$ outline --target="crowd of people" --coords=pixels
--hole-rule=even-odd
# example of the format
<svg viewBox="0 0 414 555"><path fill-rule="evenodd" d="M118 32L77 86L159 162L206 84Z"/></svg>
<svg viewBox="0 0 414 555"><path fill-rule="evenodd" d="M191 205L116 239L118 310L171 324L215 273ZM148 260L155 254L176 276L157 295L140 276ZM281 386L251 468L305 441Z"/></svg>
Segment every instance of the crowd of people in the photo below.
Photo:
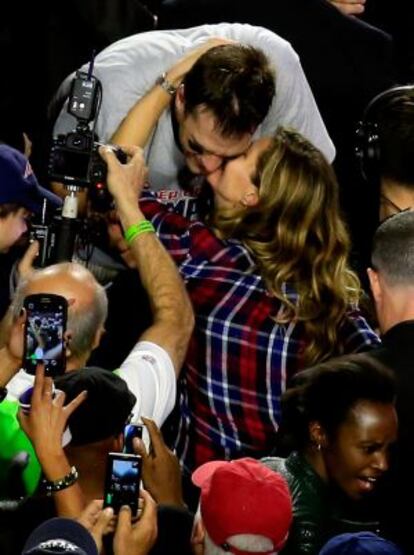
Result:
<svg viewBox="0 0 414 555"><path fill-rule="evenodd" d="M411 375L414 269L413 159L414 149L414 85L409 84L410 58L392 57L392 29L369 26L370 0L295 0L273 26L266 5L237 2L171 0L163 2L117 2L105 16L89 15L98 27L113 18L114 32L105 32L92 66L87 52L48 97L48 139L58 138L67 179L46 179L24 123L0 130L0 551L6 555L44 555L55 553L138 555L173 553L199 555L337 555L355 553L402 555L412 553L408 505L414 492L409 477L414 423L410 408L414 399ZM40 336L59 336L60 363L53 374L39 348L32 372L23 362L37 328ZM24 306L28 295L60 298L67 306L67 319L48 313L31 321ZM73 84L76 75L90 91L98 80L95 118L79 116L89 95ZM322 28L317 40L300 31L303 14ZM144 28L131 29L124 14L146 14ZM44 243L32 231L37 223L53 255L39 263ZM125 430L139 424L142 436L125 443ZM91 157L106 169L95 183ZM82 161L86 160L86 182L76 178ZM28 158L39 168L39 181ZM117 474L109 464L119 460ZM371 70L360 77L365 62Z"/></svg>

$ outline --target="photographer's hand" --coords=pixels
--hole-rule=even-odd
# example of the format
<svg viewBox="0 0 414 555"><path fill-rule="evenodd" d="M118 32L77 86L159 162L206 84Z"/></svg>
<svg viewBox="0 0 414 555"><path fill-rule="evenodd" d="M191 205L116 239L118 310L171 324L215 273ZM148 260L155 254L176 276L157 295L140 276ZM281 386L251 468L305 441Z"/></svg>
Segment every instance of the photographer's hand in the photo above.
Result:
<svg viewBox="0 0 414 555"><path fill-rule="evenodd" d="M141 148L134 146L121 146L122 149L128 157L128 162L125 164L120 163L111 147L100 147L99 152L101 156L106 163L108 168L107 181L108 188L114 199L118 209L138 208L138 199L146 181L148 171L144 161L143 152Z"/></svg>
<svg viewBox="0 0 414 555"><path fill-rule="evenodd" d="M107 182L108 188L114 199L117 212L124 230L128 229L132 225L140 221L145 219L138 205L138 200L142 189L146 181L147 173L147 168L144 161L143 152L141 148L133 146L126 146L121 148L128 156L128 163L122 165L110 147L101 147L99 153L108 165Z"/></svg>

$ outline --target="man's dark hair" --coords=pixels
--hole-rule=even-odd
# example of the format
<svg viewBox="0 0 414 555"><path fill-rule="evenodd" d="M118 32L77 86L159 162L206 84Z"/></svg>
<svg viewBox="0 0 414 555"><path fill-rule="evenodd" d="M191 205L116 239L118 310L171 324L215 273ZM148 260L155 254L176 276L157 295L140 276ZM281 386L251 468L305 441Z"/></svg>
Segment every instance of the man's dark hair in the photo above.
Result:
<svg viewBox="0 0 414 555"><path fill-rule="evenodd" d="M22 206L17 204L11 203L7 203L5 204L0 204L0 219L4 219L11 214L15 214Z"/></svg>
<svg viewBox="0 0 414 555"><path fill-rule="evenodd" d="M275 85L274 76L267 59L263 52L251 46L238 44L228 44L212 48L201 56L184 78L185 114L191 114L198 108L205 109L211 111L217 121L218 130L224 137L239 136L253 132L265 117L270 107L275 91Z"/></svg>
<svg viewBox="0 0 414 555"><path fill-rule="evenodd" d="M97 367L86 367L79 370L73 370L55 378L55 386L66 393L66 402L71 402L81 391L87 391L87 398L69 418L68 422L72 437L71 445L82 446L104 440L122 433L136 401L136 397L129 390L125 381L114 373Z"/></svg>
<svg viewBox="0 0 414 555"><path fill-rule="evenodd" d="M375 120L378 126L378 131L380 151L380 163L379 171L381 176L392 179L406 186L414 187L414 86L412 91L403 92L390 97L378 110Z"/></svg>

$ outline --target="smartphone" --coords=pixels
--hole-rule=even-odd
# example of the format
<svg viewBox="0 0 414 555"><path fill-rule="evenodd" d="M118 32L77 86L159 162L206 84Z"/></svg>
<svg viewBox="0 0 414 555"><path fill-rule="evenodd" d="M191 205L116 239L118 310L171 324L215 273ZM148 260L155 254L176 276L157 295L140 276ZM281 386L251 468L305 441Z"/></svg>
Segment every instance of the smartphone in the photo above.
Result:
<svg viewBox="0 0 414 555"><path fill-rule="evenodd" d="M64 335L66 330L67 316L67 301L63 296L51 294L34 294L26 297L24 301L24 307L26 311L26 317L24 339L24 352L23 367L28 374L35 374L38 362L43 362L45 367L45 375L53 377L64 373L66 364Z"/></svg>
<svg viewBox="0 0 414 555"><path fill-rule="evenodd" d="M124 453L134 454L133 443L133 439L136 437L142 439L143 427L142 425L129 424L125 427L124 434Z"/></svg>
<svg viewBox="0 0 414 555"><path fill-rule="evenodd" d="M116 453L110 452L107 457L107 461L104 498L104 507L109 506L113 508L114 513L118 513L121 506L128 505L131 509L132 515L136 516L137 512L142 469L142 459L139 455L122 453Z"/></svg>

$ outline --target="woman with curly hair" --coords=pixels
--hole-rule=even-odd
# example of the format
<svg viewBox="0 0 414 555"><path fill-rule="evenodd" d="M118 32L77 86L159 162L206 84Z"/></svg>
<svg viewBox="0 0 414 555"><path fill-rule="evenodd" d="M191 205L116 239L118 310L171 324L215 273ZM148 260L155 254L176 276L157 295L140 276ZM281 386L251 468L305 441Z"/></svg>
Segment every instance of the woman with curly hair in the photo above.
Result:
<svg viewBox="0 0 414 555"><path fill-rule="evenodd" d="M175 447L188 471L211 459L228 459L249 455L255 457L270 453L280 418L280 399L290 377L303 368L334 355L367 350L378 343L378 338L359 313L357 305L360 290L357 276L348 268L349 239L338 209L338 187L332 169L321 153L297 132L280 129L275 136L255 141L245 154L232 160L208 176L207 195L199 197L207 213L204 221L190 221L170 211L147 192L141 198L141 209L154 226L161 240L177 263L192 300L196 317L196 328L191 341L183 371L178 434Z"/></svg>
<svg viewBox="0 0 414 555"><path fill-rule="evenodd" d="M365 531L382 532L383 521L381 488L379 486L390 465L390 450L397 437L398 421L395 407L396 385L393 373L365 353L335 358L298 373L289 388L282 396L282 416L278 439L290 452L286 459L278 457L264 457L261 462L286 477L291 492L293 509L293 521L286 546L281 552L285 555L317 555L326 541L338 534Z"/></svg>

